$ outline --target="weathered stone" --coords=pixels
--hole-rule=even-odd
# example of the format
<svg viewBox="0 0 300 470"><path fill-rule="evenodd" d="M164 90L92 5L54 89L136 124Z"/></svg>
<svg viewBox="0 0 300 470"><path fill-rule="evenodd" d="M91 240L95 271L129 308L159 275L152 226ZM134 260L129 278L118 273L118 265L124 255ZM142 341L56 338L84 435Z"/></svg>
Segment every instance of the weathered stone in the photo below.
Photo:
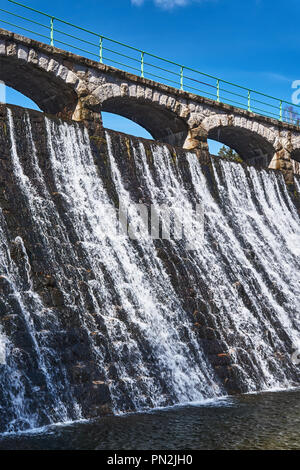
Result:
<svg viewBox="0 0 300 470"><path fill-rule="evenodd" d="M136 122L146 129L156 140L189 149L208 151L207 139L217 140L231 147L248 163L289 172L299 172L297 152L300 152L300 132L298 127L177 89L114 68L1 29L0 34L1 79L33 100L45 112L69 119L83 122L89 127L94 135L102 129L101 111L119 114ZM22 75L15 72L18 63L22 64Z"/></svg>
<svg viewBox="0 0 300 470"><path fill-rule="evenodd" d="M15 43L8 43L6 48L6 52L7 56L12 56L17 55L17 44Z"/></svg>
<svg viewBox="0 0 300 470"><path fill-rule="evenodd" d="M28 62L29 63L38 64L38 55L36 51L32 49L29 51Z"/></svg>
<svg viewBox="0 0 300 470"><path fill-rule="evenodd" d="M79 82L79 78L71 71L69 71L66 78L66 83L71 85L75 85Z"/></svg>
<svg viewBox="0 0 300 470"><path fill-rule="evenodd" d="M47 70L49 61L48 55L47 57L45 54L40 54L38 58L39 67L40 67L45 70Z"/></svg>
<svg viewBox="0 0 300 470"><path fill-rule="evenodd" d="M21 44L22 45L18 45L18 59L22 60L27 61L28 57L28 48L25 46Z"/></svg>
<svg viewBox="0 0 300 470"><path fill-rule="evenodd" d="M6 45L5 40L1 39L0 42L0 55L4 55L6 52Z"/></svg>

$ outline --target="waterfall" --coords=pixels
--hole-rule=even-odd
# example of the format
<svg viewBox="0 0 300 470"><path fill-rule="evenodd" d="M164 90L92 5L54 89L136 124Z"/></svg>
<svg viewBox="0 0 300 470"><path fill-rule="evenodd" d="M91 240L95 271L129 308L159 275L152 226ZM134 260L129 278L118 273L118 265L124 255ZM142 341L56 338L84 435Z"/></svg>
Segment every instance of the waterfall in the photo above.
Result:
<svg viewBox="0 0 300 470"><path fill-rule="evenodd" d="M179 299L174 291L160 260L156 256L151 238L141 244L142 257L126 237L110 236L117 222L113 218L113 210L108 210L111 203L101 181L89 146L87 132L83 133L76 127L51 125L48 119L47 128L51 151L51 163L56 190L63 194L71 209L68 216L95 276L88 286L95 311L95 315L99 315L104 323L116 372L121 388L115 383L110 384L116 411L123 411L124 407L120 393L125 394L136 410L150 406L162 406L170 403L170 398L174 403L196 400L209 396L214 396L219 387L213 383L213 375L195 341L194 334L190 329ZM109 155L119 197L125 205L129 204L129 196L122 185L121 177L111 152ZM108 288L104 275L110 279L112 286ZM188 342L180 340L183 335L187 336Z"/></svg>
<svg viewBox="0 0 300 470"><path fill-rule="evenodd" d="M281 175L215 159L205 166L194 153L119 135L108 130L105 134L105 152L99 153L91 143L87 130L76 124L69 124L41 116L38 122L28 112L20 115L8 108L8 133L2 136L9 148L5 188L0 198L0 431L12 431L95 416L109 412L120 413L216 398L230 393L289 388L299 383L299 371L290 358L294 345L299 342L300 252L299 244L300 226L297 210ZM148 215L159 214L163 207L180 209L189 223L181 238L153 239L145 229L142 206L149 210ZM131 238L119 224L120 206L128 211L129 226L141 229ZM195 207L201 207L204 219L193 219Z"/></svg>
<svg viewBox="0 0 300 470"><path fill-rule="evenodd" d="M213 300L218 306L220 321L222 325L222 340L228 344L226 339L230 333L236 337L235 344L231 341L227 348L232 350L233 361L242 376L242 380L246 390L269 389L289 386L289 380L282 368L280 357L274 356L274 344L280 352L284 346L277 332L285 331L294 344L299 336L299 240L299 219L288 195L282 178L250 168L249 175L242 166L227 162L220 162L220 176L215 167L215 175L221 198L220 204L215 203L209 191L203 174L194 154L189 154L187 158L190 166L190 175L194 188L194 192L186 190L179 174L175 174L171 153L166 147L152 150L153 163L157 177L155 182L151 176L142 143L135 156L140 179L148 187L151 194L151 201L157 201L163 192L165 198L172 204L175 194L182 199L187 198L186 205L195 197L203 204L206 219L204 244L201 237L198 245L189 255L197 271L196 279L200 283L204 277L207 287L212 289ZM268 286L272 282L282 295L286 297L284 308L274 299L274 295ZM264 279L260 272L247 257L247 253L259 259L268 278ZM252 308L246 306L240 294L241 287ZM245 367L245 352L251 365L251 374ZM178 256L182 256L178 244L174 243L172 249L178 252ZM276 319L268 318L271 313L276 311ZM266 338L265 329L272 338L271 342ZM215 314L214 322L218 325ZM254 192L253 199L250 192Z"/></svg>

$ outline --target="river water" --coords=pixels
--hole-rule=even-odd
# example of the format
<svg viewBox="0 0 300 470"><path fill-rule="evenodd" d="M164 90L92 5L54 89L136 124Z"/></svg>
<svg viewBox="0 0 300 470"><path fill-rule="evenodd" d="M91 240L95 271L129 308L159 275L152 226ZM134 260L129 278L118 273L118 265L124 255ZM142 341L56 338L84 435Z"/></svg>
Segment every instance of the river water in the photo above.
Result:
<svg viewBox="0 0 300 470"><path fill-rule="evenodd" d="M39 450L43 449L84 450L159 450L244 449L300 449L300 389L282 392L269 392L257 394L248 394L210 401L154 410L150 412L107 417L95 420L62 425L56 425L34 431L0 436L0 449L30 449Z"/></svg>

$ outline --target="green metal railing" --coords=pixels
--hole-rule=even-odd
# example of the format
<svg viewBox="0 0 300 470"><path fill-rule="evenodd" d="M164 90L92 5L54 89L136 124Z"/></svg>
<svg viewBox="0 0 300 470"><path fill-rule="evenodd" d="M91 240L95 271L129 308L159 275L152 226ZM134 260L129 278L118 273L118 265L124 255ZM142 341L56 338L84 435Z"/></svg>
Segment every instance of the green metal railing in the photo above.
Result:
<svg viewBox="0 0 300 470"><path fill-rule="evenodd" d="M1 8L0 24L15 28L19 31L28 33L48 42L53 46L62 46L72 52L81 54L105 64L120 67L124 70L165 84L185 91L194 93L214 100L232 105L259 114L300 126L300 107L289 102L230 82L177 63L109 38L37 10L13 0L7 0L16 7L14 12ZM18 13L18 9L30 11L31 18L24 17ZM43 20L48 23L44 24Z"/></svg>

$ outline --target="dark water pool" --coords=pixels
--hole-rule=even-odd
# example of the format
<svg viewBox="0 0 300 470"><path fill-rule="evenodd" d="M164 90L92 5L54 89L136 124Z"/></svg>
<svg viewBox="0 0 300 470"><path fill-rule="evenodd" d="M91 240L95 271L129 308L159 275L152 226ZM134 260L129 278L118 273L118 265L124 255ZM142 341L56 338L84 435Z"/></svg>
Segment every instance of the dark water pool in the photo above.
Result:
<svg viewBox="0 0 300 470"><path fill-rule="evenodd" d="M7 449L60 449L153 450L216 449L300 449L300 390L294 391L264 393L253 395L246 395L208 403L204 405L191 405L143 413L103 418L93 421L64 425L53 426L40 431L7 436L0 436L0 450Z"/></svg>

